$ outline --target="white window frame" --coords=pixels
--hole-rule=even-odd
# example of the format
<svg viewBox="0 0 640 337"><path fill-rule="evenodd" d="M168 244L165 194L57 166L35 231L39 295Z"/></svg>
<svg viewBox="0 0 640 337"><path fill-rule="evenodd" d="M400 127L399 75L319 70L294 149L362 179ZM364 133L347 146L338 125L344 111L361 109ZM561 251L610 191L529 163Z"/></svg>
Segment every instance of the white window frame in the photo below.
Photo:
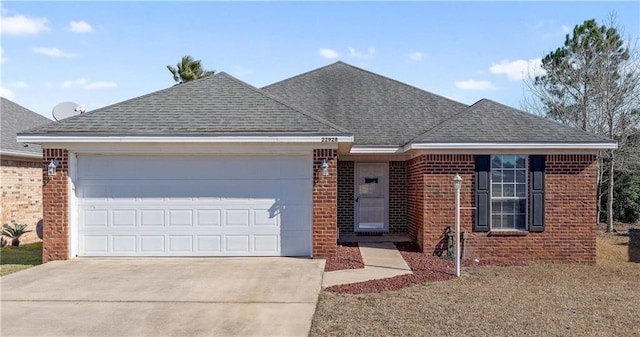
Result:
<svg viewBox="0 0 640 337"><path fill-rule="evenodd" d="M491 231L529 231L529 175L530 171L529 166L529 156L524 154L492 154L490 157L490 170L489 174L490 184L489 192L490 200L489 204L490 226ZM525 197L493 197L493 158L497 156L501 157L506 156L525 157ZM524 228L519 228L517 226L513 228L495 228L493 224L493 200L520 200L525 199L525 207ZM517 173L518 169L514 169L514 180ZM503 165L501 169L505 169ZM501 187L505 185L501 183Z"/></svg>

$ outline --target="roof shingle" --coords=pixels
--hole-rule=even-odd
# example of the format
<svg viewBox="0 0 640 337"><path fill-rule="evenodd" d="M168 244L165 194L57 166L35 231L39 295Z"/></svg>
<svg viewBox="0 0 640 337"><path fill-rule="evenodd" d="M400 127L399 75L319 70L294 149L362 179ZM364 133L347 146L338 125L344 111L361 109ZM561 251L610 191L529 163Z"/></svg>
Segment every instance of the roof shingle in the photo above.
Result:
<svg viewBox="0 0 640 337"><path fill-rule="evenodd" d="M546 119L487 99L482 99L455 116L437 125L411 141L413 143L614 143L611 140Z"/></svg>
<svg viewBox="0 0 640 337"><path fill-rule="evenodd" d="M333 64L266 86L264 90L296 106L323 117L354 132L356 145L399 146L412 143L615 143L610 140L522 111L485 99L468 106L385 77L341 62Z"/></svg>
<svg viewBox="0 0 640 337"><path fill-rule="evenodd" d="M5 98L0 98L1 103L0 107L1 131L1 135L0 152L9 152L18 155L22 154L29 155L41 155L42 151L40 145L30 144L26 148L23 143L18 143L16 139L17 132L36 127L52 122L52 121L43 116L21 106Z"/></svg>
<svg viewBox="0 0 640 337"><path fill-rule="evenodd" d="M324 118L355 133L355 145L400 146L435 125L449 118L467 107L466 105L422 90L383 76L340 62L332 64L267 86L263 90L288 102L295 106Z"/></svg>
<svg viewBox="0 0 640 337"><path fill-rule="evenodd" d="M79 115L67 118L52 124L30 130L21 134L94 135L127 136L211 136L234 135L275 135L350 134L348 131L311 114L300 111L259 90L224 73L218 74L182 84Z"/></svg>

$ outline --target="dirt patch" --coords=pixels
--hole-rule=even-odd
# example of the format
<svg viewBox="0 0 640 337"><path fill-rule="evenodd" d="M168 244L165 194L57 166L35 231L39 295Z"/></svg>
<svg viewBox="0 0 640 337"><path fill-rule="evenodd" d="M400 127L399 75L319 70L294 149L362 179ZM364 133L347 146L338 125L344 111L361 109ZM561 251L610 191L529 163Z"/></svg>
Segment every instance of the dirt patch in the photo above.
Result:
<svg viewBox="0 0 640 337"><path fill-rule="evenodd" d="M364 268L364 264L360 252L359 247L357 243L340 243L337 248L337 252L335 256L326 259L326 262L324 271L326 272L339 270L352 269L357 269Z"/></svg>
<svg viewBox="0 0 640 337"><path fill-rule="evenodd" d="M414 273L388 278L355 283L332 286L325 289L327 291L352 294L373 293L393 290L397 290L425 282L431 282L447 280L455 277L454 274L454 265L452 260L447 260L420 252L419 247L413 243L405 242L407 243L396 243L396 246L407 263Z"/></svg>
<svg viewBox="0 0 640 337"><path fill-rule="evenodd" d="M444 259L428 253L422 253L418 245L412 242L399 242L395 244L404 259L412 270L413 274L402 275L389 278L373 280L362 282L326 287L326 291L351 294L378 293L377 292L397 290L419 284L448 280L455 278L454 261L450 259ZM462 266L466 266L479 265L471 260L462 260ZM509 262L502 265L524 265L524 262L518 261Z"/></svg>
<svg viewBox="0 0 640 337"><path fill-rule="evenodd" d="M310 336L433 336L437 335L452 336L640 336L640 330L640 289L637 282L640 277L640 264L628 261L627 246L619 245L617 240L625 241L614 235L611 239L599 235L597 241L598 257L596 265L554 264L534 264L524 267L473 266L463 269L463 278L412 286L398 291L353 295L322 291L312 326Z"/></svg>

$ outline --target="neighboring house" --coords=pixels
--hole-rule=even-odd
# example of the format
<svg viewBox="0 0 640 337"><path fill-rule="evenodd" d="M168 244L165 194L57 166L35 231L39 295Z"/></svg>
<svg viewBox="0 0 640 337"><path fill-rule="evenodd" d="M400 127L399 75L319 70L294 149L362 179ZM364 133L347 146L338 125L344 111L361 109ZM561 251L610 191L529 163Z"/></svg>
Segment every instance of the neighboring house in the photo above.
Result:
<svg viewBox="0 0 640 337"><path fill-rule="evenodd" d="M0 98L1 103L0 110L1 127L0 162L0 225L7 224L13 225L17 223L27 225L32 232L26 234L21 238L21 242L26 243L38 240L37 225L42 219L42 150L40 146L35 144L26 145L16 141L16 134L20 131L33 128L52 121L5 98Z"/></svg>
<svg viewBox="0 0 640 337"><path fill-rule="evenodd" d="M43 144L45 161L58 160L57 173L44 182L44 261L83 256L308 256L319 258L334 255L340 235L394 233L407 235L426 251L441 254L447 239L447 228L454 223L453 175L458 174L464 179L461 197L465 257L490 262L513 260L573 261L587 263L595 262L596 198L596 152L617 147L616 143L485 99L469 106L349 65L340 62L258 89L223 73L164 89L19 134L18 141Z"/></svg>

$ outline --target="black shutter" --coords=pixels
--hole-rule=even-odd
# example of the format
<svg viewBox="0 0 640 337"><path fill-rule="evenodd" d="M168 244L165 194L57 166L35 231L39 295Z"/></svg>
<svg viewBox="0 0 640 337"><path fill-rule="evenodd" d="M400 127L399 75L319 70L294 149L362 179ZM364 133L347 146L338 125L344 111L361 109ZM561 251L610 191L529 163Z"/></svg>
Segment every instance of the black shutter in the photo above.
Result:
<svg viewBox="0 0 640 337"><path fill-rule="evenodd" d="M475 155L475 205L476 209L475 214L475 219L474 230L476 231L485 232L490 230L490 204L491 200L490 195L490 155Z"/></svg>
<svg viewBox="0 0 640 337"><path fill-rule="evenodd" d="M529 157L530 163L530 224L529 230L532 232L541 232L545 230L545 155L533 155Z"/></svg>

